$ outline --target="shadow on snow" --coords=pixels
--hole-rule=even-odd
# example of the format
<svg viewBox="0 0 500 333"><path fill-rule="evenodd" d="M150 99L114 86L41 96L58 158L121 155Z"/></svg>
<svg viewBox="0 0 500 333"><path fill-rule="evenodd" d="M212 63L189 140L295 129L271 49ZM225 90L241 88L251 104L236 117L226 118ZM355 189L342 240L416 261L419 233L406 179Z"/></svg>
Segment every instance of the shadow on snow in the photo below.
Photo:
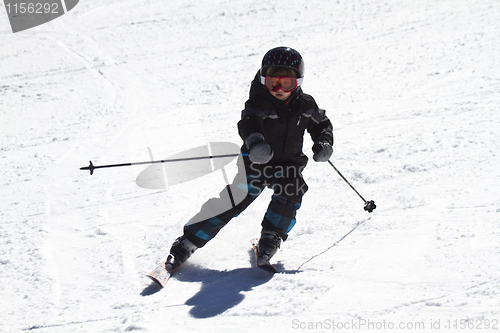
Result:
<svg viewBox="0 0 500 333"><path fill-rule="evenodd" d="M207 318L219 315L241 303L245 297L244 292L252 290L253 288L266 283L273 278L273 274L255 267L255 258L254 251L251 249L250 254L252 267L244 268L240 268L228 271L222 271L214 270L187 265L179 269L173 278L179 281L186 282L202 282L201 288L196 294L186 301L185 305L193 306L189 313L196 318ZM153 282L141 292L141 296L147 296L159 292L162 288L157 284ZM274 266L282 273L297 273L284 271L281 263Z"/></svg>

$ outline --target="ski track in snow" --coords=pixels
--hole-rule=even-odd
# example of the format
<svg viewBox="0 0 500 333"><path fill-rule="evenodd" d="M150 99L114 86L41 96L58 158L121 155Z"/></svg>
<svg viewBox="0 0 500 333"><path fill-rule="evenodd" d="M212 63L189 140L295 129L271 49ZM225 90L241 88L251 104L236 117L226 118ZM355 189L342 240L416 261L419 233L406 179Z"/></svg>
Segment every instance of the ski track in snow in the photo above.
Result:
<svg viewBox="0 0 500 333"><path fill-rule="evenodd" d="M407 325L402 331L454 332L445 325L467 320L467 331L498 332L500 328L500 225L499 129L500 121L500 3L496 1L298 1L283 3L246 1L185 1L181 3L83 0L71 12L47 24L14 35L10 31L4 7L0 6L0 58L1 166L0 283L0 332L119 332L123 331L252 332L262 329L284 332L333 330L327 324L366 321ZM78 169L92 160L94 165L159 159L213 141L241 142L236 127L251 82L265 51L280 44L293 47L306 58L305 92L312 94L334 123L335 146L332 161L367 200L374 199L378 207L371 215L362 210L362 202L327 164L310 162L304 174L309 185L295 228L274 259L280 272L273 276L253 268L253 254L248 240L256 236L271 193L267 191L183 266L165 289L160 291L144 276L167 256L171 242L182 232L182 227L207 198L217 195L224 185L219 172L164 190L147 190L136 186L135 179L144 167L100 169L92 176ZM306 137L304 151L310 157L312 142ZM227 173L234 175L235 165L227 165ZM496 329L485 327L487 320L497 324Z"/></svg>

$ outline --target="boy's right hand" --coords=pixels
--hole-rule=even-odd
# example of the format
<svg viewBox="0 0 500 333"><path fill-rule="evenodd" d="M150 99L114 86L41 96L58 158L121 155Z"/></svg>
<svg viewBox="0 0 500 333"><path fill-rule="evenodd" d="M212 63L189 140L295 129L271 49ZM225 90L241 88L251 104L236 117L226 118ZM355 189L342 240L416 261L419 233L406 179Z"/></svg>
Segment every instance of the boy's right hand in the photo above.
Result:
<svg viewBox="0 0 500 333"><path fill-rule="evenodd" d="M274 154L269 145L265 142L265 138L262 134L258 132L254 132L247 137L245 141L246 146L249 151L248 156L251 162L258 164L265 164L270 161Z"/></svg>

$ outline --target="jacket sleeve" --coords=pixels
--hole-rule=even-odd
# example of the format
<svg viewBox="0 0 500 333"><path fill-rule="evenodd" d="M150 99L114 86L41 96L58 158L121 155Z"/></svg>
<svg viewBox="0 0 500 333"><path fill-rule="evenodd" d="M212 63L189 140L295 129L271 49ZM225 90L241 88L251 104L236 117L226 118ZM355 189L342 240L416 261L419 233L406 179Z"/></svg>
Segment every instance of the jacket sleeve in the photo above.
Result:
<svg viewBox="0 0 500 333"><path fill-rule="evenodd" d="M259 105L251 100L248 100L245 104L245 108L242 112L241 120L238 123L238 129L240 137L245 141L249 134L256 132L258 132L264 135L263 124L264 113Z"/></svg>
<svg viewBox="0 0 500 333"><path fill-rule="evenodd" d="M325 141L332 145L333 145L333 127L330 121L326 115L325 110L321 109L316 106L313 111L307 129L314 143L315 142Z"/></svg>

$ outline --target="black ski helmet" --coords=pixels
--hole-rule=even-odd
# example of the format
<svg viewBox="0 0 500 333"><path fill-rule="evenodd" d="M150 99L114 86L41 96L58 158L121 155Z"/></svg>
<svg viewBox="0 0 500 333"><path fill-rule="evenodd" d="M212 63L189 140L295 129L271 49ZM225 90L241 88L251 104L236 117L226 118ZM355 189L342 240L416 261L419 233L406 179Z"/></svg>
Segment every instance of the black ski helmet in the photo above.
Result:
<svg viewBox="0 0 500 333"><path fill-rule="evenodd" d="M291 48L287 47L277 47L270 50L265 54L263 58L260 72L261 76L265 76L267 68L272 67L276 67L291 68L297 73L297 77L300 78L304 76L304 62L302 56L295 50Z"/></svg>

